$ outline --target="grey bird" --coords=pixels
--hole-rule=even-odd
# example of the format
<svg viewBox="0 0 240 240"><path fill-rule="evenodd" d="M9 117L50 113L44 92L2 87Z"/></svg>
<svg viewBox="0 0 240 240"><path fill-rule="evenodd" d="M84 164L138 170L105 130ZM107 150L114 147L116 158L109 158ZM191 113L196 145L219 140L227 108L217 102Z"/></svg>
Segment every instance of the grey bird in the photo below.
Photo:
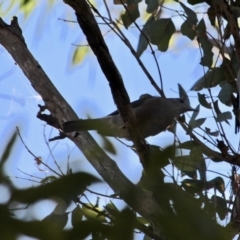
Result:
<svg viewBox="0 0 240 240"><path fill-rule="evenodd" d="M139 127L143 137L145 138L156 135L161 132L164 131L173 123L175 118L184 113L188 111L194 111L194 109L190 107L188 100L184 100L179 98L165 98L152 96L148 94L144 94L140 96L139 100L133 101L131 104L132 109L135 114ZM131 140L131 137L117 109L116 111L102 118L81 120L69 121L63 123L63 132L84 131L95 130L102 135L129 139L127 140Z"/></svg>

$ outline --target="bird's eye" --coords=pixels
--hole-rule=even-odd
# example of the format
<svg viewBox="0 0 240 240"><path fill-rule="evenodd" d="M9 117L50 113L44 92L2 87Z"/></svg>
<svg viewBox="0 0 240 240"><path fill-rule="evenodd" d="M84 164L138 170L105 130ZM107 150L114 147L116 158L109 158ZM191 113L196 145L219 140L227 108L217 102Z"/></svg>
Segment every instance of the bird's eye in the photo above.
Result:
<svg viewBox="0 0 240 240"><path fill-rule="evenodd" d="M184 103L184 100L183 99L179 99L180 103Z"/></svg>

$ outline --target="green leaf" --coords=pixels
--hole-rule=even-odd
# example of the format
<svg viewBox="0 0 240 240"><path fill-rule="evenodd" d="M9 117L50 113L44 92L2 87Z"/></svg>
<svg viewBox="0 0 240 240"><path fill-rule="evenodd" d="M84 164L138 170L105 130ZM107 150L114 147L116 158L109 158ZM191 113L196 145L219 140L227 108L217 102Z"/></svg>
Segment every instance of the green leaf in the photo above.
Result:
<svg viewBox="0 0 240 240"><path fill-rule="evenodd" d="M17 131L15 131L12 135L6 146L2 155L0 159L0 171L4 170L2 169L4 164L9 157L12 151L17 138Z"/></svg>
<svg viewBox="0 0 240 240"><path fill-rule="evenodd" d="M142 31L144 34L143 36L142 32L139 37L137 49L137 55L139 58L146 49L148 45L148 41L147 41L146 37L148 37L148 33L150 24L151 22L155 21L155 19L153 15L151 15L146 22L142 30Z"/></svg>
<svg viewBox="0 0 240 240"><path fill-rule="evenodd" d="M192 5L195 5L200 3L204 3L207 1L205 0L188 0L187 2Z"/></svg>
<svg viewBox="0 0 240 240"><path fill-rule="evenodd" d="M206 66L210 68L212 64L213 53L212 50L213 46L211 42L208 39L206 32L206 28L204 19L202 19L199 23L197 27L197 29L198 41L203 51L203 56L200 63L201 65Z"/></svg>
<svg viewBox="0 0 240 240"><path fill-rule="evenodd" d="M228 205L228 203L225 198L219 196L213 195L211 198L212 202L214 206L214 208L218 214L219 218L223 221L225 218L228 212L227 203Z"/></svg>
<svg viewBox="0 0 240 240"><path fill-rule="evenodd" d="M216 120L218 122L220 122L232 119L232 115L231 112L227 111L228 112L224 112L217 115Z"/></svg>
<svg viewBox="0 0 240 240"><path fill-rule="evenodd" d="M239 18L240 16L240 8L236 6L232 6L230 7L231 9L231 13L233 13L233 15L237 18Z"/></svg>
<svg viewBox="0 0 240 240"><path fill-rule="evenodd" d="M102 209L91 204L86 204L82 206L82 212L85 217L89 220L93 219L101 222L107 222L107 221L105 217L106 216L103 216L104 211Z"/></svg>
<svg viewBox="0 0 240 240"><path fill-rule="evenodd" d="M186 5L181 2L179 2L179 3L184 10L187 16L187 20L191 28L193 26L191 25L196 25L198 21L196 13L191 9L186 6Z"/></svg>
<svg viewBox="0 0 240 240"><path fill-rule="evenodd" d="M108 213L114 217L116 217L119 213L120 212L113 202L111 200L110 203L108 203L105 207L105 208Z"/></svg>
<svg viewBox="0 0 240 240"><path fill-rule="evenodd" d="M217 177L207 182L207 185L208 189L212 188L216 188L222 195L224 195L225 189L225 183L222 177Z"/></svg>
<svg viewBox="0 0 240 240"><path fill-rule="evenodd" d="M224 104L228 106L231 106L232 105L231 96L232 93L236 92L232 85L231 85L228 82L224 83L221 87L221 89L218 95L219 100Z"/></svg>
<svg viewBox="0 0 240 240"><path fill-rule="evenodd" d="M212 136L213 136L217 137L219 135L219 131L217 131L211 132L211 128L210 130L209 128L205 127L206 133Z"/></svg>
<svg viewBox="0 0 240 240"><path fill-rule="evenodd" d="M185 156L177 156L173 158L173 162L176 167L182 172L182 176L184 176L186 175L192 178L196 178L197 176L196 168L195 167L192 160L191 156L187 155L183 155Z"/></svg>
<svg viewBox="0 0 240 240"><path fill-rule="evenodd" d="M165 51L169 48L168 47L170 39L175 32L176 30L171 18L163 18L159 19L150 23L148 30L148 32L147 32L151 43L155 45L157 45L159 50L164 52Z"/></svg>
<svg viewBox="0 0 240 240"><path fill-rule="evenodd" d="M180 144L177 148L186 149L190 150L194 147L199 146L193 141L187 141L185 142Z"/></svg>
<svg viewBox="0 0 240 240"><path fill-rule="evenodd" d="M143 224L149 224L149 221L145 219L146 218L139 216L141 217L136 217L137 220Z"/></svg>
<svg viewBox="0 0 240 240"><path fill-rule="evenodd" d="M212 103L207 102L205 95L206 94L202 94L198 93L198 99L200 104L204 107L208 109L212 109L211 104Z"/></svg>
<svg viewBox="0 0 240 240"><path fill-rule="evenodd" d="M217 116L222 114L222 113L219 108L218 104L218 100L216 100L213 104L215 112ZM226 119L225 122L229 125L230 125L228 121Z"/></svg>
<svg viewBox="0 0 240 240"><path fill-rule="evenodd" d="M187 192L192 194L197 193L202 193L203 189L204 191L204 185L205 187L204 181L193 179L186 179L182 181L182 185L183 187Z"/></svg>
<svg viewBox="0 0 240 240"><path fill-rule="evenodd" d="M127 30L128 28L140 15L138 6L138 2L136 3L137 2L133 2L127 5L127 11L124 12L121 16L122 21L124 26Z"/></svg>
<svg viewBox="0 0 240 240"><path fill-rule="evenodd" d="M195 120L199 113L200 109L200 105L196 105L198 106L195 108L195 110L192 115L190 121Z"/></svg>
<svg viewBox="0 0 240 240"><path fill-rule="evenodd" d="M211 5L211 7L209 7L207 12L210 22L212 26L216 26L215 25L216 14L214 9Z"/></svg>
<svg viewBox="0 0 240 240"><path fill-rule="evenodd" d="M192 160L192 164L194 167L194 168L198 170L200 176L200 180L205 181L206 179L206 170L207 170L205 161L203 157L202 150L200 146L196 146L198 147L193 147L190 152L190 156Z"/></svg>
<svg viewBox="0 0 240 240"><path fill-rule="evenodd" d="M193 26L191 28L191 24L190 26L187 20L181 25L181 33L186 36L190 39L192 40L194 39L196 35L196 31Z"/></svg>
<svg viewBox="0 0 240 240"><path fill-rule="evenodd" d="M82 62L85 58L86 57L88 52L89 52L89 47L87 46L79 46L81 47L77 47L74 52L72 60L72 63L75 65L82 63Z"/></svg>
<svg viewBox="0 0 240 240"><path fill-rule="evenodd" d="M49 198L50 196L54 196L59 197L68 201L71 199L75 199L76 197L77 196L83 193L87 186L93 183L99 182L99 180L95 177L89 174L85 173L79 173L81 172L77 173L61 177L61 178L54 181L50 183L46 184L40 186L27 189L18 189L12 193L12 200L27 203L32 203L40 200Z"/></svg>
<svg viewBox="0 0 240 240"><path fill-rule="evenodd" d="M205 122L206 118L198 118L200 119L190 121L189 124L189 126L193 129L199 127Z"/></svg>
<svg viewBox="0 0 240 240"><path fill-rule="evenodd" d="M216 68L210 69L208 71L205 75L196 81L196 83L192 86L190 90L198 91L203 89L204 88L209 88L214 87L218 84L223 81L223 70L221 68L217 67Z"/></svg>
<svg viewBox="0 0 240 240"><path fill-rule="evenodd" d="M81 207L78 205L77 205L75 209L72 211L71 222L71 223L73 227L77 225L78 223L82 221L83 217L83 215Z"/></svg>
<svg viewBox="0 0 240 240"><path fill-rule="evenodd" d="M37 1L33 0L22 0L20 6L21 11L23 11L25 19L26 18L33 12L33 11L37 5Z"/></svg>
<svg viewBox="0 0 240 240"><path fill-rule="evenodd" d="M107 151L112 154L116 155L116 150L112 142L105 136L101 135L101 136L103 140L103 149Z"/></svg>
<svg viewBox="0 0 240 240"><path fill-rule="evenodd" d="M148 13L152 13L156 10L158 9L159 5L159 1L157 0L147 0L145 1L147 5L146 13L147 12Z"/></svg>

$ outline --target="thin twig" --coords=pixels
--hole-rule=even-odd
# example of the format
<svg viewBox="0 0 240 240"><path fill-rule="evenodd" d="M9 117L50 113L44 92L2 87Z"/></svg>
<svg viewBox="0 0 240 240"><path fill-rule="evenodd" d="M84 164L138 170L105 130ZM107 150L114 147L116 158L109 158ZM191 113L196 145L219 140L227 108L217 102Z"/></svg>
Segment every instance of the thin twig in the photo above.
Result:
<svg viewBox="0 0 240 240"><path fill-rule="evenodd" d="M46 167L51 171L60 177L62 176L53 169L46 164L38 157L32 152L30 150L25 143L22 138L18 127L16 127L18 135L19 135L21 141L25 147L28 152L36 159L39 159L37 160L41 162L41 164L42 164Z"/></svg>

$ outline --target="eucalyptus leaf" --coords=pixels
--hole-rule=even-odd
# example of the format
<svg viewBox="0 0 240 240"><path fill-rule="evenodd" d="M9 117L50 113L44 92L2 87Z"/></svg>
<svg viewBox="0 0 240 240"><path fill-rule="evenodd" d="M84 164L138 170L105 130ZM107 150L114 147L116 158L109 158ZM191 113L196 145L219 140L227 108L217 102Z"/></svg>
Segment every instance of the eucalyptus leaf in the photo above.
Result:
<svg viewBox="0 0 240 240"><path fill-rule="evenodd" d="M196 108L195 109L195 110L192 115L190 121L190 122L194 120L195 120L199 113L200 109L200 105L198 104Z"/></svg>
<svg viewBox="0 0 240 240"><path fill-rule="evenodd" d="M206 32L206 27L204 19L202 19L199 23L197 27L197 31L198 39L199 44L200 44L203 51L203 56L202 56L200 64L204 66L206 66L210 68L212 64L213 54L212 50L213 46L211 42L208 39Z"/></svg>
<svg viewBox="0 0 240 240"><path fill-rule="evenodd" d="M170 39L175 32L176 31L175 27L171 18L162 18L151 22L149 25L148 31L147 34L149 37L151 43L155 45L157 45L159 50L164 52L165 51L169 48L168 47Z"/></svg>
<svg viewBox="0 0 240 240"><path fill-rule="evenodd" d="M205 122L206 118L198 118L200 119L193 120L189 122L189 126L193 129L199 127Z"/></svg>
<svg viewBox="0 0 240 240"><path fill-rule="evenodd" d="M231 106L232 105L231 96L232 93L236 92L232 85L231 85L228 82L224 83L221 87L221 89L218 95L219 100L224 104L228 106Z"/></svg>
<svg viewBox="0 0 240 240"><path fill-rule="evenodd" d="M222 113L219 108L218 104L218 100L216 100L215 102L214 100L213 107L214 105L214 109L215 111L217 116L221 115ZM229 125L230 125L228 121L229 120L223 120ZM221 116L220 119L222 118Z"/></svg>
<svg viewBox="0 0 240 240"><path fill-rule="evenodd" d="M212 103L207 102L205 94L202 94L198 93L198 99L200 104L204 107L208 109L212 109L211 104Z"/></svg>
<svg viewBox="0 0 240 240"><path fill-rule="evenodd" d="M181 25L181 32L185 37L186 35L189 39L193 40L195 38L196 34L196 30L192 27L191 26L187 20Z"/></svg>
<svg viewBox="0 0 240 240"><path fill-rule="evenodd" d="M184 10L187 16L187 21L192 25L196 25L198 21L196 12L186 6L183 2L179 2L179 3Z"/></svg>
<svg viewBox="0 0 240 240"><path fill-rule="evenodd" d="M128 28L140 15L138 6L138 2L131 2L131 3L127 5L127 11L124 12L121 16L122 21L125 28L128 29Z"/></svg>
<svg viewBox="0 0 240 240"><path fill-rule="evenodd" d="M216 120L218 122L220 122L232 119L232 115L231 112L227 111L228 112L224 112L217 115Z"/></svg>
<svg viewBox="0 0 240 240"><path fill-rule="evenodd" d="M180 145L176 148L186 149L190 150L194 147L199 146L193 141L186 141L186 142L179 144Z"/></svg>
<svg viewBox="0 0 240 240"><path fill-rule="evenodd" d="M209 69L207 73L202 77L196 81L196 82L191 88L191 90L198 91L204 88L209 88L217 86L219 83L223 81L223 69L217 67L215 68Z"/></svg>
<svg viewBox="0 0 240 240"><path fill-rule="evenodd" d="M212 136L218 137L217 136L219 135L219 131L216 131L212 132L211 129L210 129L206 127L205 126L206 133Z"/></svg>

